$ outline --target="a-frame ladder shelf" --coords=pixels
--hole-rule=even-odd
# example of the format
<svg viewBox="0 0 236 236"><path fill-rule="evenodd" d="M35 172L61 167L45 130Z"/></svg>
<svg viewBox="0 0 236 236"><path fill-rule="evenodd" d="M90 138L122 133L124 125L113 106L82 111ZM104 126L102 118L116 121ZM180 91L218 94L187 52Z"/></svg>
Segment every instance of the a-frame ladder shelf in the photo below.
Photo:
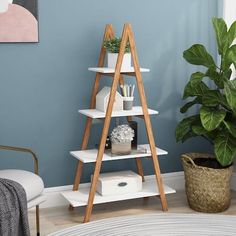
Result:
<svg viewBox="0 0 236 236"><path fill-rule="evenodd" d="M114 111L112 112L111 117L118 117L135 116L139 116L143 115L143 111L141 106L134 106L132 110ZM80 113L84 115L94 119L105 118L106 114L105 112L100 111L96 109L82 109L84 110L79 110L79 114ZM152 110L153 109L148 109L149 116L150 115L154 115L158 114L158 111Z"/></svg>
<svg viewBox="0 0 236 236"><path fill-rule="evenodd" d="M82 151L74 155L78 160L76 172L74 181L73 190L63 194L71 204L70 209L77 206L86 206L84 222L89 222L93 208L93 204L103 203L107 202L146 197L159 195L163 212L168 210L166 198L165 194L176 192L163 184L158 159L157 154L159 155L165 150L156 149L156 147L150 117L151 114L156 114L159 112L148 109L141 72L149 72L150 69L140 68L135 43L133 32L130 24L125 24L123 29L116 66L114 70L109 69L104 66L106 51L102 42L101 51L98 63L97 68L89 68L96 73L90 104L90 109L86 110L80 110L79 112L87 116L81 149ZM138 173L142 178L144 182L142 191L126 195L118 195L110 197L102 197L96 193L97 184L102 164L104 160L108 160L108 158L104 152L111 120L112 117L119 117L123 116L128 116L128 120L131 121L133 116L140 116L143 118L145 125L151 154L144 154L151 157L155 175L155 179L145 181L141 158L138 155L134 156L133 155L120 157L118 156L113 159L121 159L134 158L136 163ZM139 94L141 107L134 107L132 111L113 112L113 106L117 89L120 85L124 84L124 75L134 76L137 90ZM87 148L93 122L93 118L104 118L102 134L98 150L92 151L91 156L93 157L91 162L95 162L95 166L92 180L90 184L83 188L84 184L79 186L84 163L88 162L88 158L86 156L90 150L83 152ZM112 83L106 113L100 112L95 109L96 101L96 96L99 90L101 78L105 76L112 77ZM127 43L129 43L133 66L130 70L122 71L121 69ZM114 38L115 36L112 25L106 25L103 41Z"/></svg>
<svg viewBox="0 0 236 236"><path fill-rule="evenodd" d="M109 161L120 160L136 158L147 157L151 156L151 153L150 148L148 144L143 144L145 145L138 145L138 148L136 149L140 150L140 153L132 153L128 155L122 155L112 156L108 154L104 153L102 161ZM96 149L88 149L90 150L71 151L70 154L77 159L84 163L89 163L96 162L97 154L98 150ZM168 152L162 149L158 148L156 148L157 155L160 156L166 155L169 153Z"/></svg>
<svg viewBox="0 0 236 236"><path fill-rule="evenodd" d="M156 184L156 180L155 177L151 176L145 176L145 182L143 182L143 186L142 191L130 194L126 194L109 196L101 196L100 194L96 193L95 192L95 196L93 204L98 204L110 202L120 201L139 198L155 196L159 196L160 194ZM67 199L70 204L74 207L86 206L87 205L88 195L89 195L90 183L85 183L87 184L81 184L79 190L77 191L65 191L61 193L63 197ZM164 188L165 194L172 194L176 192L175 190L170 187L164 184Z"/></svg>

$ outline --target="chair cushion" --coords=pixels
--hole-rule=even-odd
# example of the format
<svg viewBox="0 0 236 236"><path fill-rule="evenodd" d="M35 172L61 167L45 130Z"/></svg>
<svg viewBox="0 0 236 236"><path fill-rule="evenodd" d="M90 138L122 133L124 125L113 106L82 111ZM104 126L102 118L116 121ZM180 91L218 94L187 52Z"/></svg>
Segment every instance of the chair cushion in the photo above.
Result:
<svg viewBox="0 0 236 236"><path fill-rule="evenodd" d="M22 185L25 190L27 198L27 201L29 201L38 196L43 192L44 188L44 184L41 178L37 175L33 173L28 171L11 169L7 169L5 170L0 170L0 178L3 178L12 180Z"/></svg>

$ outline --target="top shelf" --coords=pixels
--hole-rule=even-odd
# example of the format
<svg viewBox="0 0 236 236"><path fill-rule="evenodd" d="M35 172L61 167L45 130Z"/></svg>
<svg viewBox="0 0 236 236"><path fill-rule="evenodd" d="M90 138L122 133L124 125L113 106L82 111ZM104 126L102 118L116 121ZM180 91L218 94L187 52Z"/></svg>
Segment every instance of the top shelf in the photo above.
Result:
<svg viewBox="0 0 236 236"><path fill-rule="evenodd" d="M91 71L103 74L113 74L115 73L115 69L106 67L91 67L87 69L90 71ZM130 68L125 70L121 70L121 73L125 74L129 74L131 75L135 72L134 67L130 67ZM140 72L150 72L150 69L144 68L140 68Z"/></svg>

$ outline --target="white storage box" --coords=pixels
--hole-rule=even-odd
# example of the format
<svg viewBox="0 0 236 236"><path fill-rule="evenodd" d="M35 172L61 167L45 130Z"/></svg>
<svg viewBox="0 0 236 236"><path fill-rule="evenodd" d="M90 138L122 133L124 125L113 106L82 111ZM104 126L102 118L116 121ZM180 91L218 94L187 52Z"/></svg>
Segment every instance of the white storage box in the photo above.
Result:
<svg viewBox="0 0 236 236"><path fill-rule="evenodd" d="M119 195L124 194L137 192L142 190L142 177L139 175L131 171L119 171L121 172L104 173L99 176L97 187L97 192L103 196L115 195Z"/></svg>

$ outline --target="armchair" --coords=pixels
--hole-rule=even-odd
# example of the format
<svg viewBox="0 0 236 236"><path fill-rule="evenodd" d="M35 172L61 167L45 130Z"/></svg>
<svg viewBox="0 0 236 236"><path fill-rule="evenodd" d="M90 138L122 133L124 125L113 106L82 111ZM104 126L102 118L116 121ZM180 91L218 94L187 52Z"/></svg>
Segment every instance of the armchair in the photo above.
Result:
<svg viewBox="0 0 236 236"><path fill-rule="evenodd" d="M31 207L36 207L36 222L37 236L41 235L40 234L39 208L39 205L46 200L46 198L43 194L44 186L43 180L39 177L38 172L38 160L36 154L31 150L26 148L7 146L0 145L0 150L6 150L11 151L22 152L31 154L32 157L34 162L34 173L28 171L12 169L0 170L0 178L3 178L12 180L17 182L22 185L25 190L27 199L27 205L28 209L33 208Z"/></svg>

